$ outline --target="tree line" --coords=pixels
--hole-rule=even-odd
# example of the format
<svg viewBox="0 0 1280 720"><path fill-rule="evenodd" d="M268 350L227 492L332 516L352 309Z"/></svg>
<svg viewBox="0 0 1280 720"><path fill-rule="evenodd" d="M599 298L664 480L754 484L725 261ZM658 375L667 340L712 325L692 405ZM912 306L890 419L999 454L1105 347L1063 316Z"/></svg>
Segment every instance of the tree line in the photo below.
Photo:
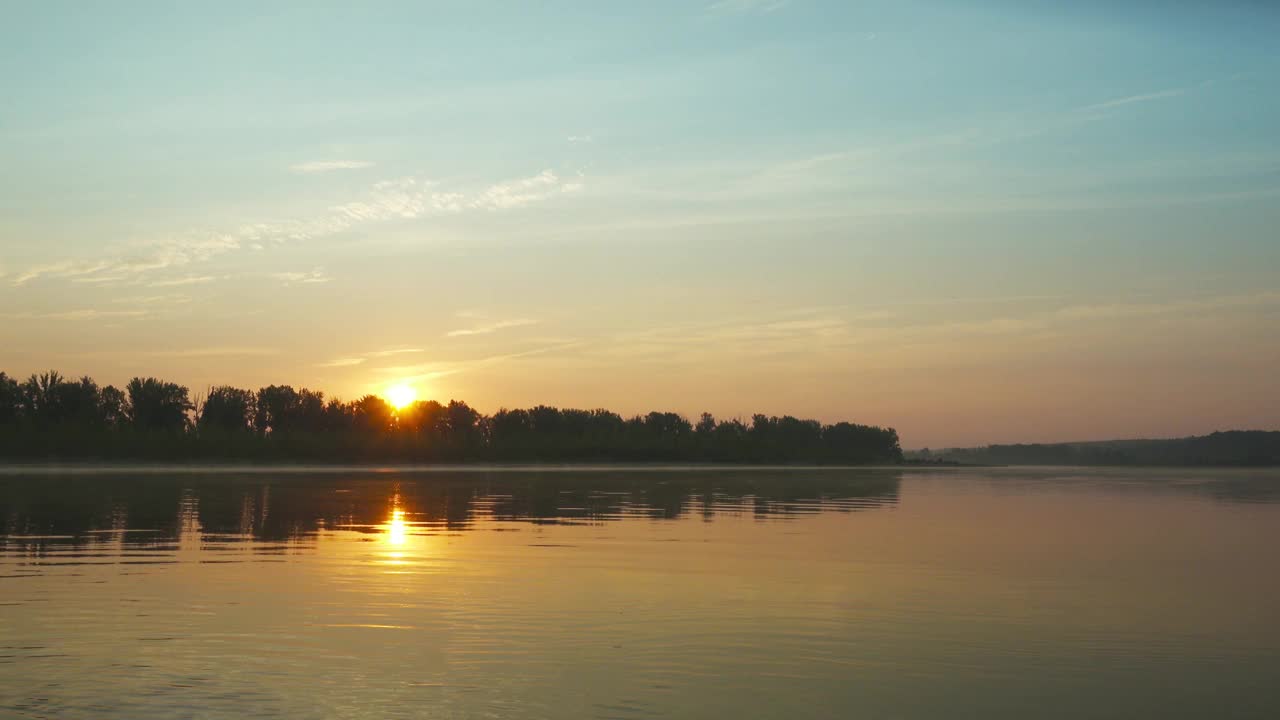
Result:
<svg viewBox="0 0 1280 720"><path fill-rule="evenodd" d="M687 461L770 463L896 463L903 459L898 437L894 429L843 422L832 424L786 416L753 415L749 420L719 420L705 412L694 422L675 412L653 412L628 418L607 410L562 409L543 405L525 409L501 409L488 416L459 401L418 401L398 410L374 394L346 402L309 389L274 384L255 391L219 385L194 399L186 386L150 377L135 377L122 389L99 385L91 378L69 379L52 370L20 382L0 371L0 452L5 458L198 459L356 461Z"/></svg>

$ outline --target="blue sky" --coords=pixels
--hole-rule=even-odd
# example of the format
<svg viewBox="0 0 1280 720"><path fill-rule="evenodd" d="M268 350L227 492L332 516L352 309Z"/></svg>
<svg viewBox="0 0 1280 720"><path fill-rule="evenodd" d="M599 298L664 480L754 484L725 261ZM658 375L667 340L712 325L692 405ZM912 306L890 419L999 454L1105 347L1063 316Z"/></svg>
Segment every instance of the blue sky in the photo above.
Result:
<svg viewBox="0 0 1280 720"><path fill-rule="evenodd" d="M1280 361L1280 174L1279 9L1269 3L825 2L728 0L716 3L409 3L31 4L8 7L0 38L0 298L0 368L21 375L50 366L116 383L152 371L193 386L295 382L349 397L408 380L425 396L465 398L484 409L533 403L743 414L759 410L895 425L908 446L1203 432L1217 428L1279 426L1280 388L1271 369Z"/></svg>

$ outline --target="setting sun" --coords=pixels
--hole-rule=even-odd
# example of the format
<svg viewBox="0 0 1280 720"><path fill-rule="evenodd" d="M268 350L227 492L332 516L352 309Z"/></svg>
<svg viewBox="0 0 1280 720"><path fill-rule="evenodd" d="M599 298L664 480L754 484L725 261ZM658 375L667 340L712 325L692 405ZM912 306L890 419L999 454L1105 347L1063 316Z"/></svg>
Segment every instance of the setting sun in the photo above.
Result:
<svg viewBox="0 0 1280 720"><path fill-rule="evenodd" d="M399 410L411 404L416 398L416 391L410 386L403 384L398 384L387 389L384 394L385 398L395 409Z"/></svg>

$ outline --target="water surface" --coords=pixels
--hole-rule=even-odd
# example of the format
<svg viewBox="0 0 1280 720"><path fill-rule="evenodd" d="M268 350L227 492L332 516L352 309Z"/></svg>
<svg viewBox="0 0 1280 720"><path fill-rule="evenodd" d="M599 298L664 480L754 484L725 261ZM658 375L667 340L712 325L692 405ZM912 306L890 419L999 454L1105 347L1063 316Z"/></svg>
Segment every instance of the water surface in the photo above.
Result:
<svg viewBox="0 0 1280 720"><path fill-rule="evenodd" d="M0 717L98 718L723 717L938 718L965 717L1280 717L1280 473L1271 472L1043 469L823 470L613 468L578 470L485 469L383 472L355 469L247 472L12 470L0 473Z"/></svg>

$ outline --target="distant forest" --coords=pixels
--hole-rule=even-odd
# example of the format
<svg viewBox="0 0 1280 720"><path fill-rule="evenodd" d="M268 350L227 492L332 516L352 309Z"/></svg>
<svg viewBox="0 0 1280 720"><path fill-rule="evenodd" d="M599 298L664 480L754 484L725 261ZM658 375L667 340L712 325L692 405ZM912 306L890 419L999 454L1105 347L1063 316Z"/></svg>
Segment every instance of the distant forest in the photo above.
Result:
<svg viewBox="0 0 1280 720"><path fill-rule="evenodd" d="M909 452L906 459L921 462L947 462L968 464L1023 465L1101 465L1198 466L1280 466L1280 431L1225 431L1208 435L1173 439L1104 441L1071 443L994 445L972 448L954 448L936 451L922 450Z"/></svg>
<svg viewBox="0 0 1280 720"><path fill-rule="evenodd" d="M503 409L486 416L462 402L418 401L398 410L374 394L347 403L312 390L273 385L254 391L226 386L213 387L194 399L186 386L149 377L132 379L123 390L109 385L101 388L92 378L67 379L52 370L20 382L0 371L0 460L76 459L194 461L200 460L382 462L579 461L867 464L901 462L902 455L896 430L842 422L829 425L788 416L754 415L749 422L716 419L706 412L695 422L672 412L654 412L627 418L606 410L579 410L540 406L527 409Z"/></svg>

